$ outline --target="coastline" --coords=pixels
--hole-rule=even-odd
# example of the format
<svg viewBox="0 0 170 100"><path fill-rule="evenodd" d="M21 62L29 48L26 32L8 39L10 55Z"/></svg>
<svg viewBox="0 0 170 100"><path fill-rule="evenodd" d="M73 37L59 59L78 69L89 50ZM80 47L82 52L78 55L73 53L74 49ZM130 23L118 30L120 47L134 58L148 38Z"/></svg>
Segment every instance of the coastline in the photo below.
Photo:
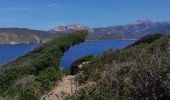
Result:
<svg viewBox="0 0 170 100"><path fill-rule="evenodd" d="M122 40L132 40L136 41L138 39L132 39L134 38L130 39L103 39L99 40L101 39L97 39L91 40L93 39L89 40L90 39L85 40L86 42L95 41L109 41L120 40L124 41ZM0 43L0 45L24 45L37 44L37 45L40 44L44 44L42 43L14 43L8 42L10 43Z"/></svg>
<svg viewBox="0 0 170 100"><path fill-rule="evenodd" d="M86 42L90 41L88 42L93 41L109 41L120 40L124 41L125 40L125 41L128 40L134 40L135 41L139 39L103 39L105 40L86 40Z"/></svg>
<svg viewBox="0 0 170 100"><path fill-rule="evenodd" d="M13 44L9 43L0 43L0 45L28 45L35 44L38 45L42 43L17 43Z"/></svg>

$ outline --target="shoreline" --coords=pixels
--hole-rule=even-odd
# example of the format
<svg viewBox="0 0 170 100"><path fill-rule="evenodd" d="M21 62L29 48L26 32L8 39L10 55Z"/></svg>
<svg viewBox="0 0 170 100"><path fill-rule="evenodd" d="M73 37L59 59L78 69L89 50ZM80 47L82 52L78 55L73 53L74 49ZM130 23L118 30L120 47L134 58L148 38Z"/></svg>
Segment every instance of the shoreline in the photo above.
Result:
<svg viewBox="0 0 170 100"><path fill-rule="evenodd" d="M0 45L26 45L37 44L37 45L40 44L42 43L15 43L17 44L6 43L2 44L4 43L0 43Z"/></svg>
<svg viewBox="0 0 170 100"><path fill-rule="evenodd" d="M134 41L139 39L107 39L105 40L86 40L87 42L90 41L110 41L119 40L123 40L121 41L126 40L124 41L129 40L134 40Z"/></svg>
<svg viewBox="0 0 170 100"><path fill-rule="evenodd" d="M99 40L101 39L97 40L85 40L85 42L98 41L109 41L120 40L124 41L122 40L134 40L135 41L139 39L107 39ZM0 43L0 45L24 45L37 44L43 44L41 43Z"/></svg>

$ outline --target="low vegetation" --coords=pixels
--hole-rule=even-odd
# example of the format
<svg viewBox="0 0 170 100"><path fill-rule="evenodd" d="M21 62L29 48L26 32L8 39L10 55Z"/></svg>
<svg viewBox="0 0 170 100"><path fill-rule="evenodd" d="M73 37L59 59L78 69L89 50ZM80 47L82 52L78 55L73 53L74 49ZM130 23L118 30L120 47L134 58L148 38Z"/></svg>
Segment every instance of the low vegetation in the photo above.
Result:
<svg viewBox="0 0 170 100"><path fill-rule="evenodd" d="M76 60L71 64L70 69L70 73L73 75L77 74L81 69L80 67L84 65L82 64L85 64L94 59L95 57L92 55L88 55L84 56Z"/></svg>
<svg viewBox="0 0 170 100"><path fill-rule="evenodd" d="M82 69L77 72L76 76L80 85L86 86L89 82L96 83L89 87L85 87L80 89L75 95L68 97L72 100L166 100L170 99L170 42L170 36L164 36L157 34L153 35L146 36L142 38L137 41L132 45L123 49L115 51L108 51L90 61L90 63L82 67Z"/></svg>
<svg viewBox="0 0 170 100"><path fill-rule="evenodd" d="M62 37L53 40L41 45L32 51L17 59L7 64L2 66L0 70L0 96L8 100L10 99L23 100L39 100L43 93L44 93L52 88L56 81L61 79L61 73L59 63L60 59L65 51L69 49L69 47L84 41L87 35L87 31L78 31L73 33L72 33Z"/></svg>
<svg viewBox="0 0 170 100"><path fill-rule="evenodd" d="M44 93L52 88L56 81L61 79L61 74L68 75L70 74L75 75L75 81L78 82L80 89L73 95L66 98L72 100L166 100L170 99L170 36L166 36L158 34L150 35L144 37L140 39L133 44L123 49L115 51L110 50L105 52L101 55L96 57L91 55L88 55L74 61L70 68L64 69L60 72L59 62L61 57L66 50L71 46L79 43L85 40L86 35L87 31L80 31L67 35L63 37L49 42L40 46L34 50L27 54L7 64L2 66L0 70L0 95L3 99L10 100L8 99L19 100L38 100Z"/></svg>
<svg viewBox="0 0 170 100"><path fill-rule="evenodd" d="M151 35L153 34L149 35L148 35L142 38L141 38L133 44L131 45L133 46L141 44L145 44L143 43L147 44L146 43L150 44L159 39L164 36L162 35L164 34L157 34Z"/></svg>

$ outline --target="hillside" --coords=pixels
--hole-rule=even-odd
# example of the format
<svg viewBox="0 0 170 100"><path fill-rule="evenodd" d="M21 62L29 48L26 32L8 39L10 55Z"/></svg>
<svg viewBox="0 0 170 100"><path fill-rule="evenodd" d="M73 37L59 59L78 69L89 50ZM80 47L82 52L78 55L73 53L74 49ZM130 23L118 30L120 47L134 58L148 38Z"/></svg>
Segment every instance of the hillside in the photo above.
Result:
<svg viewBox="0 0 170 100"><path fill-rule="evenodd" d="M87 35L87 31L77 31L59 38L53 40L41 45L30 52L20 57L13 61L8 63L5 65L1 66L0 71L0 97L1 97L8 100L39 100L43 94L47 92L54 86L55 82L61 79L61 72L59 64L60 59L65 51L69 49L69 47L84 41Z"/></svg>
<svg viewBox="0 0 170 100"><path fill-rule="evenodd" d="M170 46L170 37L157 34L155 35L149 35L144 37L140 39L135 43L123 49L115 51L110 50L97 57L93 59L89 60L91 62L86 64L81 67L78 67L83 58L80 60L76 61L77 66L75 65L71 68L74 69L71 74L76 75L75 79L79 84L81 86L86 86L78 91L77 93L71 96L68 96L69 100L169 100L170 98L170 92L169 94L170 88L170 54L169 50ZM89 83L93 83L93 85L88 85Z"/></svg>
<svg viewBox="0 0 170 100"><path fill-rule="evenodd" d="M8 99L25 100L39 100L45 94L49 91L52 90L55 95L61 96L67 100L114 100L112 99L121 100L160 100L168 100L170 97L170 81L169 77L170 73L170 54L169 50L170 44L170 37L165 35L160 34L148 35L140 39L133 44L125 48L115 51L110 50L105 52L101 55L96 57L97 56L88 55L76 60L73 63L69 69L65 69L61 72L59 66L59 61L64 52L71 46L84 41L87 35L87 31L78 31L73 33L57 39L55 39L44 44L43 44L34 50L23 56L7 64L2 66L0 70L0 98ZM74 87L65 88L64 84ZM68 92L69 95L62 93L62 91ZM54 96L50 92L48 97ZM72 91L73 88L76 89L76 93ZM68 75L62 79L62 75ZM53 88L57 82L59 84L54 88ZM72 85L72 82L77 83Z"/></svg>
<svg viewBox="0 0 170 100"><path fill-rule="evenodd" d="M60 37L66 34L65 32L59 32L55 33L55 34L49 31L34 30L25 28L0 28L0 44L18 44L25 43L23 44L34 43L43 43L58 37Z"/></svg>
<svg viewBox="0 0 170 100"><path fill-rule="evenodd" d="M63 26L59 26L52 29L51 31L54 32L58 32L65 31L70 32L68 31L73 31L81 29L85 29L89 31L89 33L87 39L90 40L99 40L116 39L137 39L149 34L157 33L168 34L170 33L170 22L155 22L148 20L138 20L135 22L124 25L114 26L103 27L91 28L90 27L77 24Z"/></svg>
<svg viewBox="0 0 170 100"><path fill-rule="evenodd" d="M59 37L74 31L82 30L88 30L89 32L87 39L90 40L98 40L117 39L137 39L146 35L149 34L157 33L168 34L170 33L170 22L154 22L147 20L138 20L136 22L124 25L115 26L101 27L95 28L91 28L87 26L76 24L67 25L63 26L57 26L52 29L48 31L33 30L24 28L0 28L0 44L6 44L25 43L43 43L48 41L57 37Z"/></svg>
<svg viewBox="0 0 170 100"><path fill-rule="evenodd" d="M148 20L137 20L136 22L124 25L115 26L111 26L98 28L94 28L94 33L93 33L89 35L89 39L137 39L142 37L146 35L156 33L169 34L170 30L170 23L168 22L155 22Z"/></svg>

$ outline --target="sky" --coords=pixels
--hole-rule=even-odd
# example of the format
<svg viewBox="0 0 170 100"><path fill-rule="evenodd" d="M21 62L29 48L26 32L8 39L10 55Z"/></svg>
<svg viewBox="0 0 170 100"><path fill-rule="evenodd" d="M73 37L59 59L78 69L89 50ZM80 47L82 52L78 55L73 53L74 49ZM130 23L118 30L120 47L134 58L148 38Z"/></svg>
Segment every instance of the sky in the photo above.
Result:
<svg viewBox="0 0 170 100"><path fill-rule="evenodd" d="M0 0L0 27L13 27L28 28L42 30L48 30L58 25L77 24L75 23L80 24L92 27L101 27L113 25L121 25L134 22L135 21L139 19L147 19L155 21L170 21L170 0Z"/></svg>

